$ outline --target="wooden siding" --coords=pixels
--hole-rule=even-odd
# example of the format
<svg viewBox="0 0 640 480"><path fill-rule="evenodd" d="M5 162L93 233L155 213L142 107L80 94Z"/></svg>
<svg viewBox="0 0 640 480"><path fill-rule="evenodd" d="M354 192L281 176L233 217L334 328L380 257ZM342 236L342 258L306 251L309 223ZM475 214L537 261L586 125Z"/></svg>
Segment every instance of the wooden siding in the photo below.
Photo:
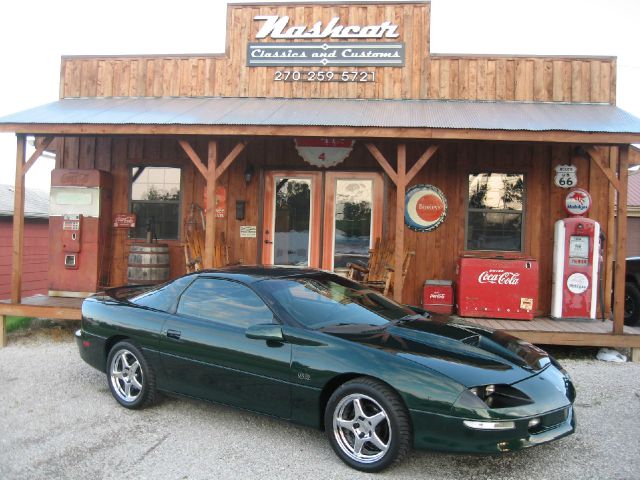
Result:
<svg viewBox="0 0 640 480"><path fill-rule="evenodd" d="M636 256L640 256L640 217L633 217L629 216L627 222L627 257Z"/></svg>
<svg viewBox="0 0 640 480"><path fill-rule="evenodd" d="M27 219L25 220L24 241L24 254L22 262L22 285L21 292L24 297L37 294L47 294L48 268L49 263L48 250L49 241L48 230L48 219ZM12 260L12 217L1 217L0 222L0 300L10 298Z"/></svg>
<svg viewBox="0 0 640 480"><path fill-rule="evenodd" d="M502 101L579 102L608 103L615 104L615 80L616 60L609 58L593 59L585 58L498 56L457 56L437 55L430 58L428 75L429 91L428 98L439 99Z"/></svg>
<svg viewBox="0 0 640 480"><path fill-rule="evenodd" d="M417 233L405 228L405 241L408 249L416 251L415 262L411 265L405 284L404 301L416 304L420 302L423 283L427 279L454 279L456 260L464 250L468 173L481 171L525 173L526 191L525 230L523 253L540 261L540 312L546 315L550 308L553 240L553 223L565 216L561 203L567 191L553 186L554 166L561 164L572 164L578 167L578 185L587 188L594 198L607 198L609 186L606 179L592 163L574 155L572 145L492 143L480 142L443 143L435 155L410 184L427 183L437 186L447 197L449 208L447 219L438 229L429 233ZM224 232L230 242L230 261L246 264L260 263L262 198L261 177L266 169L314 170L297 155L292 139L260 139L250 139L249 145L217 182L227 188L227 216L216 223L216 232ZM149 165L177 165L182 167L182 222L187 218L190 202L203 203L204 179L184 153L174 138L116 138L109 140L111 148L102 147L87 150L79 159L75 154L79 139L64 138L65 147L58 159L58 168L74 168L81 163L87 168L101 168L109 164L114 180L113 213L128 212L128 167L142 163ZM348 160L328 171L380 171L379 167L361 142L357 142ZM111 262L112 284L120 284L126 281L126 259L130 240L122 236L115 239ZM383 236L392 236L395 223L395 188L385 175ZM184 272L184 258L180 241L171 241L171 275L176 276ZM591 216L607 229L609 212L606 202L595 201ZM408 144L407 162L409 169L429 145L423 141ZM397 145L393 142L376 142L384 156L395 163ZM258 239L239 238L240 225L254 225L258 227ZM206 161L207 139L192 138L191 143L202 159ZM219 157L225 157L239 139L231 138L219 142ZM235 220L235 200L246 200L246 218L242 221ZM255 167L255 176L247 185L243 176L248 161ZM102 145L106 140L98 137L95 145ZM74 148L65 148L69 141Z"/></svg>
<svg viewBox="0 0 640 480"><path fill-rule="evenodd" d="M321 98L448 99L615 103L615 59L610 57L586 58L548 57L430 55L430 3L369 5L358 4L342 5L331 4L313 5L229 5L227 12L227 42L225 54L204 55L94 57L63 57L61 66L60 97L166 96L212 96ZM246 67L247 43L254 40L259 24L253 20L254 16L267 14L288 15L291 19L290 25L308 25L318 20L326 24L332 17L339 16L342 24L378 24L387 20L399 25L399 40L405 43L405 67L305 67L304 70L361 71L375 71L376 82L290 82L274 81L274 71L290 70L295 67Z"/></svg>

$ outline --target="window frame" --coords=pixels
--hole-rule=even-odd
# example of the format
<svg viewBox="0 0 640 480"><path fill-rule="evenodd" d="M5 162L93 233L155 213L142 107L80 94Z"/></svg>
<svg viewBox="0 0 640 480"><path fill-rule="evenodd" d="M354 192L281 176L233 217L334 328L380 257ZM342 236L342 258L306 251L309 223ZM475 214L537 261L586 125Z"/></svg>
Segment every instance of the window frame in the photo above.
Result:
<svg viewBox="0 0 640 480"><path fill-rule="evenodd" d="M465 177L466 181L465 212L464 239L464 246L463 251L471 254L479 252L499 252L507 254L516 255L525 253L526 212L528 207L528 189L527 172L523 170L517 171L509 169L495 169L491 168L484 171L468 171ZM470 249L468 245L469 239L469 212L492 213L506 213L510 214L517 213L521 214L520 249L516 250L482 249ZM510 175L522 175L524 184L522 200L522 208L520 211L504 209L499 210L495 209L479 209L475 208L471 209L469 206L469 176L482 174L484 173Z"/></svg>
<svg viewBox="0 0 640 480"><path fill-rule="evenodd" d="M183 297L199 280L211 280L227 282L246 288L256 296L271 313L272 319L272 324L277 325L282 325L282 323L274 311L259 293L245 283L228 278L204 275L206 276L197 275L194 280L187 285L177 298L174 308L173 313L175 315L210 324L218 325L242 331L246 331L249 326L267 324L263 322L250 325L245 327L235 324L226 323L222 321L212 318L207 318L186 313L179 312L179 307Z"/></svg>
<svg viewBox="0 0 640 480"><path fill-rule="evenodd" d="M175 241L181 241L182 237L183 203L184 181L184 171L181 164L148 164L132 163L127 165L128 171L128 211L133 213L133 203L146 203L151 204L160 202L152 200L133 200L132 196L133 184L133 168L174 168L180 170L180 185L179 198L177 202L178 206L178 225L177 234L175 238L158 237L158 240ZM134 236L134 229L130 229L129 232L128 238L134 240L144 239L145 237ZM164 201L167 203L177 203L173 201Z"/></svg>

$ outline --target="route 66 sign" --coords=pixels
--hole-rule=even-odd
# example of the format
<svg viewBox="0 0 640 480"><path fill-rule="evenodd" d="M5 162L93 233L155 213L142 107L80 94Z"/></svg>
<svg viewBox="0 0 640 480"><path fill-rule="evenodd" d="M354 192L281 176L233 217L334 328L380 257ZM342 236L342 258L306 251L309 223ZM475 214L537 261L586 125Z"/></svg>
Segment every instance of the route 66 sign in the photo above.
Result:
<svg viewBox="0 0 640 480"><path fill-rule="evenodd" d="M577 167L570 165L559 165L555 167L556 174L554 180L555 185L562 188L571 188L576 186L577 182Z"/></svg>

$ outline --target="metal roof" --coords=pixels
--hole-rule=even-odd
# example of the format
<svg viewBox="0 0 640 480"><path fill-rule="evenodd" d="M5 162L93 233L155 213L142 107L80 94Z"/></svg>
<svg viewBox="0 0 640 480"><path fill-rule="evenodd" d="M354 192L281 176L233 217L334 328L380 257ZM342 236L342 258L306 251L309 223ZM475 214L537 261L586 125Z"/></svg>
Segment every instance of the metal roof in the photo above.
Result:
<svg viewBox="0 0 640 480"><path fill-rule="evenodd" d="M593 133L621 133L640 134L640 120L621 109L608 104L586 104L428 100L290 99L209 97L110 97L106 98L68 98L0 118L0 124L25 125L51 124L70 125L140 125L223 126L294 126L461 129L543 132L558 131Z"/></svg>
<svg viewBox="0 0 640 480"><path fill-rule="evenodd" d="M26 218L48 218L49 206L49 193L42 190L27 188L25 191L25 205L24 209ZM0 216L13 216L14 210L14 186L10 185L0 185Z"/></svg>

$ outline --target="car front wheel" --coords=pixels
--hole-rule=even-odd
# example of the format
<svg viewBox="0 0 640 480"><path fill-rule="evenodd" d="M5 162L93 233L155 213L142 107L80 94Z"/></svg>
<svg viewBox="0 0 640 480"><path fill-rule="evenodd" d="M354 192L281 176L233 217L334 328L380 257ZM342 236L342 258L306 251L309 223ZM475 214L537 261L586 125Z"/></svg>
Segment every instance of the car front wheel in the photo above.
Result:
<svg viewBox="0 0 640 480"><path fill-rule="evenodd" d="M624 321L626 325L634 326L640 323L640 291L635 284L628 282L625 285Z"/></svg>
<svg viewBox="0 0 640 480"><path fill-rule="evenodd" d="M111 349L107 361L107 377L110 390L115 399L124 407L132 409L142 408L153 403L156 395L155 380L155 373L139 349L127 340L118 343Z"/></svg>
<svg viewBox="0 0 640 480"><path fill-rule="evenodd" d="M346 464L361 471L376 472L386 468L406 455L411 445L411 427L408 413L404 404L396 392L381 382L368 378L358 378L343 384L334 392L329 401L325 413L325 429L332 447L336 453Z"/></svg>

